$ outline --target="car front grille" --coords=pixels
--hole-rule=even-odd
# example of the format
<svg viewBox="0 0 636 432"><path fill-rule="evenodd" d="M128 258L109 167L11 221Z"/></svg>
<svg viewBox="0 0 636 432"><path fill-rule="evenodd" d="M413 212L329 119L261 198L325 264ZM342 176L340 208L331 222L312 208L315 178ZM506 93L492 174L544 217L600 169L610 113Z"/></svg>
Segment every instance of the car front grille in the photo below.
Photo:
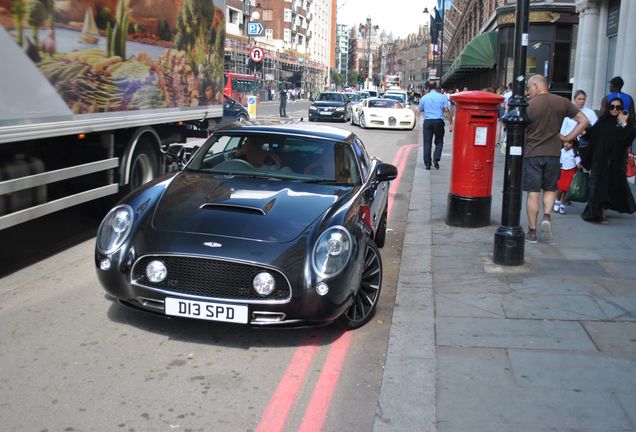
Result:
<svg viewBox="0 0 636 432"><path fill-rule="evenodd" d="M394 126L398 123L397 122L395 117L389 117L388 122L388 123L390 126Z"/></svg>
<svg viewBox="0 0 636 432"><path fill-rule="evenodd" d="M174 293L217 299L251 302L285 302L291 298L291 289L288 281L280 271L254 264L221 260L212 258L168 255L142 257L135 262L132 272L132 283L146 287L158 289ZM275 290L269 295L264 297L256 293L252 286L253 277L264 271L269 272L275 279ZM146 274L146 267L153 260L163 261L167 269L167 278L158 283L150 282Z"/></svg>

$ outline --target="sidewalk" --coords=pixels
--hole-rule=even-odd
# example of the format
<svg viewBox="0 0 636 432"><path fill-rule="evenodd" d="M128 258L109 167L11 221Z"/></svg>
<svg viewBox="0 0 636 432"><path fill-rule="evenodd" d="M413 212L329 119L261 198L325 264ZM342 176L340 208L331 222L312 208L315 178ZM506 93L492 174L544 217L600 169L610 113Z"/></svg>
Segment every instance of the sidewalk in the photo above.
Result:
<svg viewBox="0 0 636 432"><path fill-rule="evenodd" d="M452 134L447 135L440 170L424 171L421 148L417 160L387 358L374 431L512 431L636 431L636 216L608 212L610 225L590 224L579 218L585 204L573 203L565 215L553 215L553 242L525 243L525 258L523 266L503 267L492 263L494 234L500 221L503 183L504 155L496 148L491 225L483 228L460 228L447 226L444 222L452 159ZM527 230L525 204L521 211L521 225Z"/></svg>

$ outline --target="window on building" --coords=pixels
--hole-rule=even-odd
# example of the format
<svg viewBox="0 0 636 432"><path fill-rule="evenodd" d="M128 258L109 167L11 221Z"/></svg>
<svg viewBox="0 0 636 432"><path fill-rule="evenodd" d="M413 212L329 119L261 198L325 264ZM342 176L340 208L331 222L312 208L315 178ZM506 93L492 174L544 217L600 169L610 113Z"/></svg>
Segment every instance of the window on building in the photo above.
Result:
<svg viewBox="0 0 636 432"><path fill-rule="evenodd" d="M234 9L228 8L228 22L232 24L238 24L239 22L239 11Z"/></svg>
<svg viewBox="0 0 636 432"><path fill-rule="evenodd" d="M292 22L292 13L291 9L284 9L284 22Z"/></svg>
<svg viewBox="0 0 636 432"><path fill-rule="evenodd" d="M291 42L291 29L284 29L284 35L283 37L285 42Z"/></svg>
<svg viewBox="0 0 636 432"><path fill-rule="evenodd" d="M263 21L272 21L273 19L273 10L267 9L263 11Z"/></svg>
<svg viewBox="0 0 636 432"><path fill-rule="evenodd" d="M265 37L268 39L273 39L273 29L266 29L265 32Z"/></svg>
<svg viewBox="0 0 636 432"><path fill-rule="evenodd" d="M304 43L304 39L302 35L298 35L297 43L302 46Z"/></svg>

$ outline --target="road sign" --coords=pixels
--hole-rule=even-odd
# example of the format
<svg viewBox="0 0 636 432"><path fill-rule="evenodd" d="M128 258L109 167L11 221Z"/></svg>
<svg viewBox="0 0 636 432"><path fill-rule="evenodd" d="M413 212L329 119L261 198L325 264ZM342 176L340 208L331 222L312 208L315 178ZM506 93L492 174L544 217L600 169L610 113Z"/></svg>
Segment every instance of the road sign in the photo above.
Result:
<svg viewBox="0 0 636 432"><path fill-rule="evenodd" d="M265 55L264 56L264 51L262 48L258 47L253 47L250 51L249 56L250 54L250 59L254 62L258 63L262 61Z"/></svg>
<svg viewBox="0 0 636 432"><path fill-rule="evenodd" d="M262 23L250 21L247 25L247 35L250 36L260 36L264 34L265 27Z"/></svg>

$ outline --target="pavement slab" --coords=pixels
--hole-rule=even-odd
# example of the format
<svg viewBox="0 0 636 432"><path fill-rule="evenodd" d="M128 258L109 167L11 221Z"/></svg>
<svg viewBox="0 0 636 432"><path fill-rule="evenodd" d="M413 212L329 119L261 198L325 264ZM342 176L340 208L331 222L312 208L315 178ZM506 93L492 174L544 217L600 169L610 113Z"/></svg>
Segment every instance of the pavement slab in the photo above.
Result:
<svg viewBox="0 0 636 432"><path fill-rule="evenodd" d="M476 347L548 349L553 350L590 351L596 351L596 348L581 325L577 322L569 322L538 320L475 318L455 318L437 317L436 322L437 346Z"/></svg>
<svg viewBox="0 0 636 432"><path fill-rule="evenodd" d="M582 322L583 325L594 342L601 352L609 354L624 354L630 357L636 356L636 322Z"/></svg>
<svg viewBox="0 0 636 432"><path fill-rule="evenodd" d="M525 319L540 319L565 321L586 320L606 320L608 316L599 305L592 296L570 295L538 294L504 294L502 297L503 307L506 318Z"/></svg>
<svg viewBox="0 0 636 432"><path fill-rule="evenodd" d="M440 293L435 296L435 308L437 317L471 317L494 318L505 318L502 302L501 295L497 294L483 293L467 293L463 294L447 293Z"/></svg>

